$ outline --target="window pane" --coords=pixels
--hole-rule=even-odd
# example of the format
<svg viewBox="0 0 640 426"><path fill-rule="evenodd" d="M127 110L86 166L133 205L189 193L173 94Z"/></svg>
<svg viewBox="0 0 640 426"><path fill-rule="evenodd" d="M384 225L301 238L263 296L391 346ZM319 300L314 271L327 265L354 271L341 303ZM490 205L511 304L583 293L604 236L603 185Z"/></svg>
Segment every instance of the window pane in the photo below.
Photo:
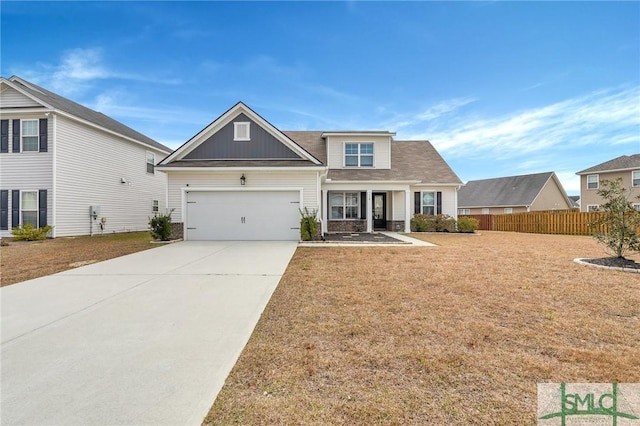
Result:
<svg viewBox="0 0 640 426"><path fill-rule="evenodd" d="M345 166L358 166L358 160L357 156L346 156L345 159Z"/></svg>
<svg viewBox="0 0 640 426"><path fill-rule="evenodd" d="M360 153L363 154L373 154L373 144L361 144L360 147Z"/></svg>
<svg viewBox="0 0 640 426"><path fill-rule="evenodd" d="M331 209L331 219L343 219L343 207L339 206L332 206Z"/></svg>
<svg viewBox="0 0 640 426"><path fill-rule="evenodd" d="M35 191L30 191L28 192L22 192L21 197L21 210L37 210L37 199L38 193Z"/></svg>
<svg viewBox="0 0 640 426"><path fill-rule="evenodd" d="M427 205L429 206L433 206L434 204L434 193L432 192L423 192L422 197L422 202L423 206Z"/></svg>
<svg viewBox="0 0 640 426"><path fill-rule="evenodd" d="M353 154L357 155L358 153L358 145L356 144L345 144L345 154Z"/></svg>
<svg viewBox="0 0 640 426"><path fill-rule="evenodd" d="M434 215L434 207L432 206L423 206L422 211L423 214L430 215Z"/></svg>
<svg viewBox="0 0 640 426"><path fill-rule="evenodd" d="M37 135L36 137L23 137L23 151L39 151L39 143Z"/></svg>
<svg viewBox="0 0 640 426"><path fill-rule="evenodd" d="M30 224L37 228L38 227L37 218L37 211L23 211L22 214L22 226L24 227L25 225Z"/></svg>
<svg viewBox="0 0 640 426"><path fill-rule="evenodd" d="M333 206L341 206L343 202L343 194L341 193L332 193L330 197L330 205Z"/></svg>
<svg viewBox="0 0 640 426"><path fill-rule="evenodd" d="M369 167L373 166L373 156L370 155L366 155L361 157L361 166Z"/></svg>
<svg viewBox="0 0 640 426"><path fill-rule="evenodd" d="M26 121L22 121L22 135L25 136L37 136L38 134L38 121L36 120L24 120Z"/></svg>
<svg viewBox="0 0 640 426"><path fill-rule="evenodd" d="M345 205L348 206L357 206L358 204L358 194L356 193L349 193L345 194Z"/></svg>
<svg viewBox="0 0 640 426"><path fill-rule="evenodd" d="M354 207L346 207L345 216L348 219L357 219L358 217L358 207L356 206Z"/></svg>
<svg viewBox="0 0 640 426"><path fill-rule="evenodd" d="M640 186L640 171L635 171L633 172L632 173L632 184L634 187L639 186Z"/></svg>

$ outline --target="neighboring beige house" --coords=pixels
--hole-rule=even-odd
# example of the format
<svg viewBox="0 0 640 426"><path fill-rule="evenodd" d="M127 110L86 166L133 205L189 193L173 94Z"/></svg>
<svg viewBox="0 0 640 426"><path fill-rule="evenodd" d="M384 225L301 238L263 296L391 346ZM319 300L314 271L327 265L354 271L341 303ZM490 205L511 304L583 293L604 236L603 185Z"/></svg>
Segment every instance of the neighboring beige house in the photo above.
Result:
<svg viewBox="0 0 640 426"><path fill-rule="evenodd" d="M640 154L634 154L632 155L624 155L589 168L576 173L580 178L580 187L581 211L595 211L603 201L596 191L600 188L600 183L604 180L614 180L618 178L622 178L622 186L630 190L631 196L635 208L640 210L640 201L636 200L640 193Z"/></svg>
<svg viewBox="0 0 640 426"><path fill-rule="evenodd" d="M458 215L495 214L508 214L535 211L558 210L565 210L574 208L559 180L554 172L546 172L537 174L523 175L470 181L458 191Z"/></svg>
<svg viewBox="0 0 640 426"><path fill-rule="evenodd" d="M155 171L155 163L167 155L171 149L108 117L18 77L14 76L8 79L0 77L0 237L10 237L12 228L30 224L36 227L53 226L51 237L147 230L149 217L158 211L164 212L166 205L166 175Z"/></svg>
<svg viewBox="0 0 640 426"><path fill-rule="evenodd" d="M398 141L390 131L280 131L240 101L159 163L158 169L168 174L168 204L174 211L172 218L182 228L185 240L298 240L300 236L300 210L305 208L316 213L323 232L371 232L375 230L410 231L410 218L416 213L457 215L457 192L462 182L428 141Z"/></svg>

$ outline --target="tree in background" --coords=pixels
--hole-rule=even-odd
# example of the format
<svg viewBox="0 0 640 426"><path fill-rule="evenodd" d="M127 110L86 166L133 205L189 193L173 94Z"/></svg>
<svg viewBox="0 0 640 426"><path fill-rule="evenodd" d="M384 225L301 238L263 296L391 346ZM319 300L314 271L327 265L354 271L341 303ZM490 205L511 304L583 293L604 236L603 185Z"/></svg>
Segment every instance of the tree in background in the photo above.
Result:
<svg viewBox="0 0 640 426"><path fill-rule="evenodd" d="M607 180L601 181L600 188L596 193L606 202L599 207L599 211L603 213L602 217L592 223L596 228L594 238L614 253L617 258L624 258L624 254L629 251L635 251L640 252L640 211L635 210L632 204L630 191L622 187L622 178L611 181ZM603 227L607 231L600 231ZM636 198L640 201L640 195Z"/></svg>

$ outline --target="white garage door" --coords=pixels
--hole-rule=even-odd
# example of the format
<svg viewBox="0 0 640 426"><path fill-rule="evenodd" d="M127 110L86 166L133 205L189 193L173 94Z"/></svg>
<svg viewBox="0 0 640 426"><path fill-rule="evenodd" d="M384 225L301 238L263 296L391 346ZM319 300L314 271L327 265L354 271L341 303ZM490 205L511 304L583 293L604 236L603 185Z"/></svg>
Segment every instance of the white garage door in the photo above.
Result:
<svg viewBox="0 0 640 426"><path fill-rule="evenodd" d="M191 191L186 194L187 200L187 240L299 240L300 214L300 193L296 191L244 191L240 192L218 191Z"/></svg>

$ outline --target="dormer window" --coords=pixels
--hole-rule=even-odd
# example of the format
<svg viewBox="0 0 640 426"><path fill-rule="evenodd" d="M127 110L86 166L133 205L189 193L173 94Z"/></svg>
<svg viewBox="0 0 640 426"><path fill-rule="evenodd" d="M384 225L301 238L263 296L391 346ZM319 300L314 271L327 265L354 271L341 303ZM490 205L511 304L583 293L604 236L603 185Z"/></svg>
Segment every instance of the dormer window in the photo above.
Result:
<svg viewBox="0 0 640 426"><path fill-rule="evenodd" d="M344 143L345 150L344 163L345 167L373 167L374 162L373 159L374 150L373 143Z"/></svg>
<svg viewBox="0 0 640 426"><path fill-rule="evenodd" d="M250 141L250 122L234 122L234 141Z"/></svg>

